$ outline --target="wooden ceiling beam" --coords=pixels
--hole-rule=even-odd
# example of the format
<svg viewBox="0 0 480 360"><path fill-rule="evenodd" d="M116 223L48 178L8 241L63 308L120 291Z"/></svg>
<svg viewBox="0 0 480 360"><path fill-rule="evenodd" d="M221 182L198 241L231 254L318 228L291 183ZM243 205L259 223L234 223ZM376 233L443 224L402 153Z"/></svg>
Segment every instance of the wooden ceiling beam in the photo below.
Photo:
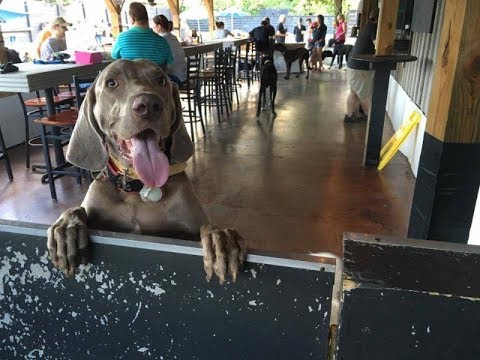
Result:
<svg viewBox="0 0 480 360"><path fill-rule="evenodd" d="M204 0L204 4L207 10L208 17L209 23L209 31L212 32L214 31L215 27L214 9L214 5L213 0Z"/></svg>
<svg viewBox="0 0 480 360"><path fill-rule="evenodd" d="M174 31L178 37L180 34L180 9L179 0L167 0L170 11L172 15L172 19Z"/></svg>
<svg viewBox="0 0 480 360"><path fill-rule="evenodd" d="M111 22L112 33L114 37L117 37L120 32L122 32L121 17L121 12L124 0L119 3L118 2L113 0L104 0L104 1L106 5L110 16Z"/></svg>

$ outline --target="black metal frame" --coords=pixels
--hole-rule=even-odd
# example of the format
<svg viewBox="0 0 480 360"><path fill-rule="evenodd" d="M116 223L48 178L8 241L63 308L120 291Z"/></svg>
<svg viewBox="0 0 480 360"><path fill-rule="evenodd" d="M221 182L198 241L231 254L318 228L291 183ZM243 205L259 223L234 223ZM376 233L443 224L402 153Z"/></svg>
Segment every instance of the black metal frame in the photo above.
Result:
<svg viewBox="0 0 480 360"><path fill-rule="evenodd" d="M7 173L10 181L14 180L13 179L13 174L12 172L10 160L8 156L7 150L3 136L3 134L0 126L0 160L5 160Z"/></svg>

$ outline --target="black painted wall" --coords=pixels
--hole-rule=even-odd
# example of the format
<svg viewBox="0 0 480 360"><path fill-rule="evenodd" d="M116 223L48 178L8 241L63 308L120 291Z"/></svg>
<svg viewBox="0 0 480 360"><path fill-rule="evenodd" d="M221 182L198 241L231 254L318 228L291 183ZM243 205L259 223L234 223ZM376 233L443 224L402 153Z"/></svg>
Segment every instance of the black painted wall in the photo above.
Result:
<svg viewBox="0 0 480 360"><path fill-rule="evenodd" d="M480 181L480 144L444 143L426 132L424 138L411 212L408 237L422 239L427 239L452 242L467 243L476 203Z"/></svg>

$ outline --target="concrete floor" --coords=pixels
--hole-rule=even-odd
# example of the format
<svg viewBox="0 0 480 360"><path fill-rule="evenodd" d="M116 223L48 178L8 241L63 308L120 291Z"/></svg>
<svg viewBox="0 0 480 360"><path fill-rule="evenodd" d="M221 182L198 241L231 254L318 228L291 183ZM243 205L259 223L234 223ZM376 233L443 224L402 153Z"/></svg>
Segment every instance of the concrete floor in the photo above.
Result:
<svg viewBox="0 0 480 360"><path fill-rule="evenodd" d="M362 160L366 123L342 123L347 92L346 73L342 70L331 70L312 74L309 80L292 77L288 82L280 77L276 104L277 118L272 122L266 110L257 123L255 116L258 81L249 88L242 82L239 109L219 124L215 116L207 118L207 134L204 138L198 125L196 151L186 171L213 222L221 226L233 226L247 239L249 248L254 249L301 252L326 251L340 254L342 233L346 231L391 235L406 236L415 180L405 157L398 153L382 172L362 167ZM78 186L72 178L64 178L56 181L58 202L51 201L48 186L40 184L40 175L24 168L23 149L20 145L9 152L13 161L15 181L9 183L3 165L0 161L0 218L49 224L57 218L64 209L80 204L88 185ZM33 163L42 161L41 152L35 151ZM386 123L385 138L392 134L391 126Z"/></svg>

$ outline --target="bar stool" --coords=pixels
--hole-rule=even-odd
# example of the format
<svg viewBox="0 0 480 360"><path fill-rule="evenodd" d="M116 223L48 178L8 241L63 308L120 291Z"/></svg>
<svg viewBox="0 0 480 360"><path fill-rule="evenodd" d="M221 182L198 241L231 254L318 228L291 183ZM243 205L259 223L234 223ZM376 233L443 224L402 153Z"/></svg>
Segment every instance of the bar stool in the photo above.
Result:
<svg viewBox="0 0 480 360"><path fill-rule="evenodd" d="M30 158L31 148L32 147L36 138L30 139L29 126L31 116L36 115L39 117L43 116L47 106L45 97L41 97L39 91L36 91L36 97L32 99L24 100L21 93L17 93L22 109L24 115L25 131L25 162L26 168L30 168ZM67 109L73 105L75 98L75 93L70 91L60 93L56 92L57 95L54 96L54 104L58 111L65 110L61 108L63 107ZM37 168L42 166L32 166L33 172ZM28 108L33 108L33 110L28 111Z"/></svg>
<svg viewBox="0 0 480 360"><path fill-rule="evenodd" d="M53 168L49 148L49 143L53 141L60 141L62 148L67 145L78 117L78 111L75 107L71 109L49 116L34 120L37 123L41 125L41 131L42 145L45 162L46 174L42 176L41 181L43 185L48 183L50 190L52 200L57 200L55 185L55 180L64 176L71 176L75 177L78 184L82 184L82 179L85 175L84 171L66 161ZM81 84L90 84L95 80L91 78L85 79L81 79L74 75L73 79L75 88L76 100L79 109L85 96L86 92ZM47 131L47 127L53 128L51 131Z"/></svg>
<svg viewBox="0 0 480 360"><path fill-rule="evenodd" d="M217 116L218 122L221 122L222 115L224 114L224 107L228 118L230 116L231 104L230 98L228 94L227 87L226 69L227 65L224 49L219 49L215 51L214 65L214 69L203 69L200 71L199 78L202 83L203 93L199 102L204 105L205 117L207 116L207 107L215 107L217 111Z"/></svg>
<svg viewBox="0 0 480 360"><path fill-rule="evenodd" d="M5 160L7 174L10 181L14 180L13 179L13 175L11 167L11 164L8 155L2 132L0 127L0 160Z"/></svg>
<svg viewBox="0 0 480 360"><path fill-rule="evenodd" d="M225 49L226 63L227 61L226 70L226 75L227 81L228 91L230 98L231 103L233 103L233 94L235 93L237 104L237 110L239 107L239 100L237 78L237 68L236 70L237 62L237 55L238 51L233 49L229 47Z"/></svg>
<svg viewBox="0 0 480 360"><path fill-rule="evenodd" d="M188 120L184 120L185 124L190 123L191 137L193 143L194 141L194 131L193 124L200 121L204 137L205 135L205 127L201 110L200 93L200 83L199 78L201 63L201 55L196 55L187 58L187 81L179 87L180 99L186 102L187 106L183 108L183 113L188 116Z"/></svg>

